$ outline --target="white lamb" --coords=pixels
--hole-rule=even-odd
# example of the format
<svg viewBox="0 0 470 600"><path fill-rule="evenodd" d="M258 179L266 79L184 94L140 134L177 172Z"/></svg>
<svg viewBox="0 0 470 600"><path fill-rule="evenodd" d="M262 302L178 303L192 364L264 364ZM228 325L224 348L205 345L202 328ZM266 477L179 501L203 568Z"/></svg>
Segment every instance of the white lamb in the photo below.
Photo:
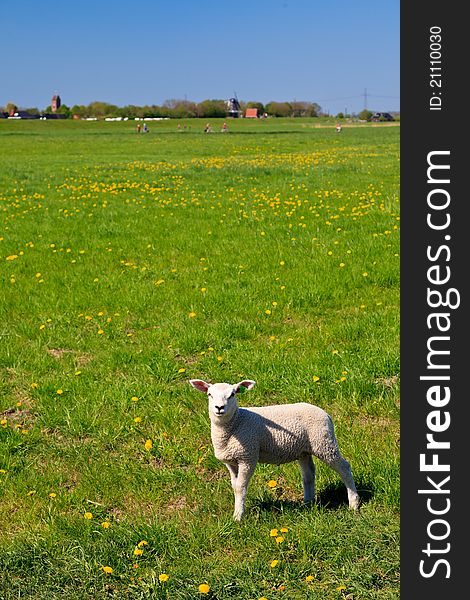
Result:
<svg viewBox="0 0 470 600"><path fill-rule="evenodd" d="M209 414L211 422L211 436L216 458L224 462L230 472L231 482L235 497L234 519L238 521L242 518L247 488L257 463L282 464L298 460L301 470L305 504L313 502L315 494L315 466L311 456L319 458L338 473L347 489L350 509L358 509L359 499L351 472L350 464L340 454L331 417L319 407L306 403L300 403L261 407L239 408L235 394L243 388L252 389L255 384L253 380L244 380L234 385L225 383L209 384L202 380L193 379L189 381L193 387L207 394L209 403Z"/></svg>

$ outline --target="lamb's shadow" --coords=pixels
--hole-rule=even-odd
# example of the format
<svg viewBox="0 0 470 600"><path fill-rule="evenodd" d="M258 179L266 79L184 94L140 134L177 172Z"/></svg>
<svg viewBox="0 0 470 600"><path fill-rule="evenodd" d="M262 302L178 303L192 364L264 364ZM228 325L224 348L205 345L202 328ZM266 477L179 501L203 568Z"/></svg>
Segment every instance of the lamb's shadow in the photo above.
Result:
<svg viewBox="0 0 470 600"><path fill-rule="evenodd" d="M336 509L344 505L348 505L348 500L346 488L344 486L341 482L335 482L329 484L316 493L316 504L320 507L325 508ZM374 494L373 486L366 482L360 480L356 480L356 486L360 499L361 505L368 503L373 498Z"/></svg>
<svg viewBox="0 0 470 600"><path fill-rule="evenodd" d="M341 482L337 482L329 484L317 492L314 505L319 508L337 509L343 506L348 506L348 500L346 488ZM252 507L260 511L272 511L281 513L294 510L307 510L311 509L312 505L305 505L299 496L299 500L284 499L282 498L258 498L252 500ZM369 502L374 496L373 484L358 479L356 484L361 503L363 505Z"/></svg>

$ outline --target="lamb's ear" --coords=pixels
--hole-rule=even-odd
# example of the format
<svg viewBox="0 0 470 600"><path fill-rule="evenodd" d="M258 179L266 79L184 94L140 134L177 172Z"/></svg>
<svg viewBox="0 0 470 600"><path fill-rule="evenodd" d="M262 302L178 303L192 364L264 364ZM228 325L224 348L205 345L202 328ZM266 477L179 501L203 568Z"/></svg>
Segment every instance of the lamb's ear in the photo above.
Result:
<svg viewBox="0 0 470 600"><path fill-rule="evenodd" d="M195 379L193 379L188 382L193 386L193 387L200 391L206 394L208 390L210 386L211 385L205 382L206 381Z"/></svg>
<svg viewBox="0 0 470 600"><path fill-rule="evenodd" d="M256 383L255 381L251 380L244 380L234 385L234 391L237 393L245 389L249 390L253 388Z"/></svg>

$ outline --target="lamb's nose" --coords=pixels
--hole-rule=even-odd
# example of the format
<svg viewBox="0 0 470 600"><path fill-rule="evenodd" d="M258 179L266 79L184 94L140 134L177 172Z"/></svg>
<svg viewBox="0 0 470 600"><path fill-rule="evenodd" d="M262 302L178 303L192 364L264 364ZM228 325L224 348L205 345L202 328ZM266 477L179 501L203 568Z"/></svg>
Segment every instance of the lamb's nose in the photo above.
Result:
<svg viewBox="0 0 470 600"><path fill-rule="evenodd" d="M218 414L222 414L224 410L224 407L222 406L215 406L215 408Z"/></svg>

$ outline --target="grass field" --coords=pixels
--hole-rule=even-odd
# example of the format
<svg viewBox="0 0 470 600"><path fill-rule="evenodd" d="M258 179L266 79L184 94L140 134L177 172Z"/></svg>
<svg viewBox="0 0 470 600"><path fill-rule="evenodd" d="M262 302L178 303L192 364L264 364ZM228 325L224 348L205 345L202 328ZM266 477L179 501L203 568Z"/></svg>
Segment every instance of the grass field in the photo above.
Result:
<svg viewBox="0 0 470 600"><path fill-rule="evenodd" d="M82 599L110 598L346 600L399 598L399 126L347 126L337 135L332 121L275 119L264 121L229 121L229 134L219 134L221 121L213 121L214 134L203 134L204 123L192 120L179 132L175 120L149 124L150 134L136 134L134 122L0 122L0 274L1 280L0 413L0 598ZM313 402L331 413L342 453L350 462L363 505L358 515L347 509L346 492L336 473L317 463L317 504L304 509L298 465L259 465L248 490L246 518L239 525L232 521L233 499L228 472L213 456L205 397L188 386L189 378L234 382L246 377L258 381L255 388L239 399L244 406L301 401Z"/></svg>

